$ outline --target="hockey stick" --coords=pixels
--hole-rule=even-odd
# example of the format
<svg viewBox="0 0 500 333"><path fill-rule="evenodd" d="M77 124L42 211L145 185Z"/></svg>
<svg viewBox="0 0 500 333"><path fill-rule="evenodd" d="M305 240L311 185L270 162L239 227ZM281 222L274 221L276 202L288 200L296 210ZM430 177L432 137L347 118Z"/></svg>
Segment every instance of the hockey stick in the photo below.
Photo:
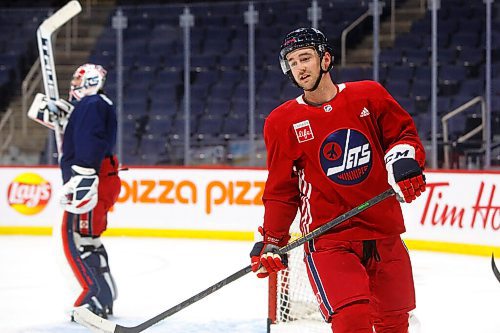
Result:
<svg viewBox="0 0 500 333"><path fill-rule="evenodd" d="M170 316L191 305L225 286L251 272L251 264L220 281L201 292L150 319L134 327L128 327L122 326L100 317L93 313L85 307L82 306L75 309L73 316L75 321L85 326L95 332L114 333L136 333L141 332ZM279 249L278 254L284 254L313 239L354 216L395 194L394 190L391 188L332 220L321 226L309 233L291 242L285 246Z"/></svg>
<svg viewBox="0 0 500 333"><path fill-rule="evenodd" d="M72 0L48 18L41 23L37 30L37 37L40 61L45 93L50 100L55 101L59 99L59 95L54 58L52 41L52 37L55 32L66 23L79 13L81 12L82 8L80 4L77 0ZM62 139L62 132L57 124L54 128L57 146L58 156L61 157Z"/></svg>
<svg viewBox="0 0 500 333"><path fill-rule="evenodd" d="M492 269L495 276L498 281L500 282L500 273L495 263L494 257L494 253L492 253L491 262Z"/></svg>

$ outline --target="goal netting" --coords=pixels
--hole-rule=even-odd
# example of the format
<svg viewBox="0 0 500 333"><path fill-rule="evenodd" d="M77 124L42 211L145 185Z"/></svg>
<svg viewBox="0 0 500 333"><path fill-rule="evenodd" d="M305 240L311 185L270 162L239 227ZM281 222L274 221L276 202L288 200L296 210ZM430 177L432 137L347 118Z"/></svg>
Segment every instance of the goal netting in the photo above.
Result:
<svg viewBox="0 0 500 333"><path fill-rule="evenodd" d="M303 246L300 246L288 253L288 268L275 274L271 274L269 278L269 293L268 332L277 333L284 332L291 333L295 332L299 333L331 333L330 325L324 321L320 313L318 303L310 285L308 279L305 265L303 260L304 256ZM301 236L297 233L292 233L292 239Z"/></svg>
<svg viewBox="0 0 500 333"><path fill-rule="evenodd" d="M288 253L288 269L269 275L268 316L268 333L331 333L331 325L325 322L320 313L319 306L308 280L305 264L303 260L304 256L304 251L302 245ZM420 324L414 313L410 313L410 322L409 333L420 333ZM292 240L301 236L296 232L292 232ZM291 228L294 228L295 221Z"/></svg>

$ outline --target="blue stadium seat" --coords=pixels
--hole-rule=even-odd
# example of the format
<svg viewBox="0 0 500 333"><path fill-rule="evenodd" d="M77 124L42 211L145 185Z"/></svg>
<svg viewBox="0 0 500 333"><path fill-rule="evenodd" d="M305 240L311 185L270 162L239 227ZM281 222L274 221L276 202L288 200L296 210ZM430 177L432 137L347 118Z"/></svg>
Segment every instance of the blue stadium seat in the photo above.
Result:
<svg viewBox="0 0 500 333"><path fill-rule="evenodd" d="M210 92L210 98L213 99L224 100L228 100L228 104L229 102L229 98L232 94L234 88L234 84L228 84L224 82L219 82L213 86Z"/></svg>
<svg viewBox="0 0 500 333"><path fill-rule="evenodd" d="M414 76L414 80L424 81L431 82L431 67L429 66L424 66L418 66L415 70Z"/></svg>
<svg viewBox="0 0 500 333"><path fill-rule="evenodd" d="M409 66L391 66L387 68L386 81L388 80L405 81L410 81L413 76L414 72L414 68Z"/></svg>
<svg viewBox="0 0 500 333"><path fill-rule="evenodd" d="M389 67L387 66L401 65L403 58L403 53L401 49L397 48L394 48L390 49L385 49L381 50L379 58L379 61L381 65L382 66Z"/></svg>
<svg viewBox="0 0 500 333"><path fill-rule="evenodd" d="M385 83L385 87L389 92L391 95L397 99L399 97L406 97L410 96L410 85L409 80L405 79L406 80L390 80Z"/></svg>
<svg viewBox="0 0 500 333"><path fill-rule="evenodd" d="M162 65L162 57L161 53L153 53L149 54L144 54L139 57L138 56L134 65L145 70L149 69L153 69L160 68Z"/></svg>
<svg viewBox="0 0 500 333"><path fill-rule="evenodd" d="M437 113L440 115L442 115L447 113L451 111L451 102L452 98L451 97L443 96L438 96L437 99ZM429 111L430 109L430 104L429 106Z"/></svg>
<svg viewBox="0 0 500 333"><path fill-rule="evenodd" d="M415 80L412 85L411 91L411 95L415 98L419 97L428 100L430 100L431 92L431 85L429 81L425 80Z"/></svg>
<svg viewBox="0 0 500 333"><path fill-rule="evenodd" d="M420 48L422 44L422 36L418 34L406 33L405 34L401 34L397 36L395 41L394 44L394 48L401 49L411 49Z"/></svg>
<svg viewBox="0 0 500 333"><path fill-rule="evenodd" d="M257 85L256 93L259 97L266 98L275 99L279 99L281 94L281 84L278 84L274 82L269 81L265 81L258 86Z"/></svg>
<svg viewBox="0 0 500 333"><path fill-rule="evenodd" d="M232 101L235 102L244 101L248 101L249 92L248 83L246 82L240 82L235 88L232 95Z"/></svg>
<svg viewBox="0 0 500 333"><path fill-rule="evenodd" d="M294 85L291 82L284 85L281 94L281 101L290 100L288 99L293 99L301 95L303 92L301 89Z"/></svg>
<svg viewBox="0 0 500 333"><path fill-rule="evenodd" d="M149 113L151 117L156 119L161 118L174 118L176 115L178 111L177 110L177 105L165 100L156 100L154 98L151 102Z"/></svg>
<svg viewBox="0 0 500 333"><path fill-rule="evenodd" d="M224 71L221 71L220 79L217 81L228 85L236 85L245 78L244 77L242 72L237 70L228 70Z"/></svg>
<svg viewBox="0 0 500 333"><path fill-rule="evenodd" d="M364 68L362 67L342 67L337 69L337 75L338 77L337 81L342 82L353 81L371 79L371 73L367 73L369 72Z"/></svg>
<svg viewBox="0 0 500 333"><path fill-rule="evenodd" d="M255 116L263 118L267 117L275 108L281 104L281 101L280 101L276 99L261 99L257 100Z"/></svg>
<svg viewBox="0 0 500 333"><path fill-rule="evenodd" d="M401 96L397 98L397 101L403 109L407 111L412 116L416 114L415 108L414 101L412 98L408 97L403 97Z"/></svg>
<svg viewBox="0 0 500 333"><path fill-rule="evenodd" d="M248 100L246 99L241 99L243 100L239 100L233 101L230 114L235 116L242 117L247 116L249 112L249 107Z"/></svg>
<svg viewBox="0 0 500 333"><path fill-rule="evenodd" d="M459 89L458 94L462 96L476 97L477 96L483 96L485 92L484 87L484 81L479 79L468 79L463 81L462 82L461 80Z"/></svg>
<svg viewBox="0 0 500 333"><path fill-rule="evenodd" d="M439 80L461 81L465 79L467 76L467 72L465 68L463 66L459 65L444 65L439 68L438 76Z"/></svg>
<svg viewBox="0 0 500 333"><path fill-rule="evenodd" d="M229 114L231 111L231 106L229 101L225 100L210 100L207 106L206 113L209 116L218 118L222 118Z"/></svg>
<svg viewBox="0 0 500 333"><path fill-rule="evenodd" d="M229 117L225 119L222 131L222 135L226 138L231 138L240 137L244 136L248 134L248 121L246 117L241 118L239 117Z"/></svg>
<svg viewBox="0 0 500 333"><path fill-rule="evenodd" d="M195 69L198 71L205 70L214 69L216 65L216 58L211 54L206 54L198 55L194 54L196 55L192 55L191 62L191 68Z"/></svg>
<svg viewBox="0 0 500 333"><path fill-rule="evenodd" d="M196 134L199 135L215 137L221 134L222 127L223 123L223 118L215 116L206 116L200 118L197 130L196 129Z"/></svg>
<svg viewBox="0 0 500 333"><path fill-rule="evenodd" d="M170 131L171 126L172 124L172 120L167 118L154 118L156 119L151 118L147 125L146 130L148 134L152 134L155 137L163 137L167 135Z"/></svg>
<svg viewBox="0 0 500 333"><path fill-rule="evenodd" d="M219 72L209 71L203 71L199 72L192 72L193 75L194 73L194 81L192 81L192 84L195 85L205 86L209 87L218 81L220 76Z"/></svg>
<svg viewBox="0 0 500 333"><path fill-rule="evenodd" d="M183 116L180 115L172 121L172 125L170 129L170 134L169 132L168 136L172 140L173 136L184 137L184 131L185 121ZM197 118L194 118L190 119L190 135L192 135L196 132L198 124L198 120Z"/></svg>
<svg viewBox="0 0 500 333"><path fill-rule="evenodd" d="M458 50L460 50L464 48L474 48L478 46L479 42L479 36L477 33L469 32L460 32L451 36L450 41L450 47L454 47Z"/></svg>
<svg viewBox="0 0 500 333"><path fill-rule="evenodd" d="M240 69L243 64L241 55L229 54L225 54L221 56L220 56L218 64L222 70L227 70Z"/></svg>

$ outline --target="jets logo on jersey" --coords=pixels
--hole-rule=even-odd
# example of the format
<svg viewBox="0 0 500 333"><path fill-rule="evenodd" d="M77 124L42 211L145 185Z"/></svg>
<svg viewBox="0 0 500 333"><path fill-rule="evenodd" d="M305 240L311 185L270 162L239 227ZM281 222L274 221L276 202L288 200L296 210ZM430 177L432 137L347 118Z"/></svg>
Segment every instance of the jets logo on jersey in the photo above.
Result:
<svg viewBox="0 0 500 333"><path fill-rule="evenodd" d="M370 145L368 139L361 133L352 129L341 129L330 134L324 141L321 146L320 155L320 162L323 170L328 177L336 183L344 185L354 185L359 183L367 177L371 169L372 163L372 154Z"/></svg>
<svg viewBox="0 0 500 333"><path fill-rule="evenodd" d="M314 137L311 126L309 122L309 120L306 120L301 122L293 124L294 129L299 143L300 143L314 139Z"/></svg>

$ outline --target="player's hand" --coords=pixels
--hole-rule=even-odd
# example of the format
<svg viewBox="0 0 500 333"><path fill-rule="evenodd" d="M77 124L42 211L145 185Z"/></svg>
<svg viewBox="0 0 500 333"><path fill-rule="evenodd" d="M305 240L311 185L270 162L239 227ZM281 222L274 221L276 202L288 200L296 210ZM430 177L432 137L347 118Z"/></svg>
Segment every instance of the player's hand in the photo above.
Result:
<svg viewBox="0 0 500 333"><path fill-rule="evenodd" d="M69 102L63 99L61 99L54 101L47 98L47 104L50 116L51 122L59 125L63 132L67 124L70 115L74 108L74 106Z"/></svg>
<svg viewBox="0 0 500 333"><path fill-rule="evenodd" d="M277 253L280 247L286 245L290 236L280 238L274 237L265 232L262 227L259 227L259 231L263 237L263 241L256 242L250 254L252 271L256 273L257 277L262 278L267 277L270 273L277 272L286 268L288 264L288 258L286 253L281 255Z"/></svg>
<svg viewBox="0 0 500 333"><path fill-rule="evenodd" d="M98 198L98 186L99 180L95 170L91 168L86 168L76 165L72 166L73 175L69 181L65 184L64 184L60 198L60 203L64 210L74 214L81 214L89 212L96 206Z"/></svg>
<svg viewBox="0 0 500 333"><path fill-rule="evenodd" d="M388 173L388 181L395 191L399 201L409 203L411 202L421 195L425 190L425 175L423 175L423 171L416 160L414 158L414 149L408 144L394 146L386 155L386 166Z"/></svg>

